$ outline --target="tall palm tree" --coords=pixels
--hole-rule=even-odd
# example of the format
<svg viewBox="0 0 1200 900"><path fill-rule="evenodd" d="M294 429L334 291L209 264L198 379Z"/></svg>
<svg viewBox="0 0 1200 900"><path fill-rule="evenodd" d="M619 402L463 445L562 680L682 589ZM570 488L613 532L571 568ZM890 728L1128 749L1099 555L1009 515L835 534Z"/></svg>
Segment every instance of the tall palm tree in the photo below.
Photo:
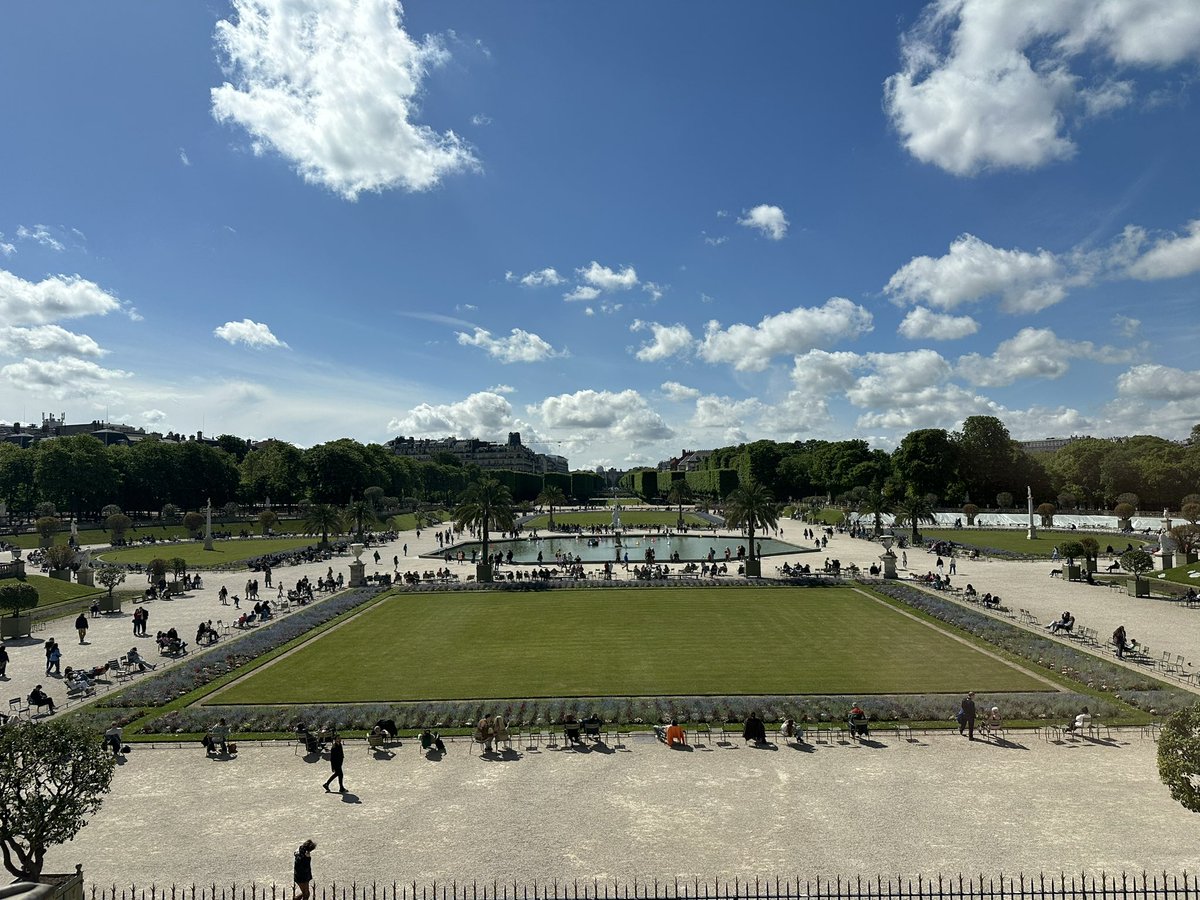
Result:
<svg viewBox="0 0 1200 900"><path fill-rule="evenodd" d="M920 542L919 524L923 522L931 524L936 524L933 507L927 498L917 494L910 489L905 498L895 505L896 522L902 526L907 525L911 527L911 538L914 545Z"/></svg>
<svg viewBox="0 0 1200 900"><path fill-rule="evenodd" d="M682 528L684 524L682 508L684 504L692 501L693 497L693 493L690 487L685 480L676 480L672 482L666 498L669 503L673 505L677 505L679 510L677 523L677 527Z"/></svg>
<svg viewBox="0 0 1200 900"><path fill-rule="evenodd" d="M759 577L761 573L761 563L756 553L755 536L755 528L767 530L778 526L779 508L769 490L760 483L751 481L733 491L725 501L725 519L728 526L734 528L745 528L748 533L749 545L746 566L746 574L750 577Z"/></svg>
<svg viewBox="0 0 1200 900"><path fill-rule="evenodd" d="M312 504L306 511L303 526L305 535L321 535L320 549L329 549L329 533L338 534L343 533L345 527L341 511L330 503Z"/></svg>
<svg viewBox="0 0 1200 900"><path fill-rule="evenodd" d="M858 505L857 512L861 515L872 515L874 520L874 537L878 537L882 528L882 516L893 512L893 504L890 498L877 488L872 488L866 494Z"/></svg>
<svg viewBox="0 0 1200 900"><path fill-rule="evenodd" d="M380 521L374 505L370 500L364 499L354 500L352 499L345 509L345 518L347 526L353 526L355 539L361 542L366 529Z"/></svg>
<svg viewBox="0 0 1200 900"><path fill-rule="evenodd" d="M554 508L565 506L567 502L567 498L562 489L557 486L551 485L544 488L535 501L539 505L543 505L549 507L549 516L548 529L554 529L555 525L554 520Z"/></svg>
<svg viewBox="0 0 1200 900"><path fill-rule="evenodd" d="M514 527L514 514L512 496L507 487L490 477L484 477L467 487L460 497L459 503L453 513L454 523L463 528L480 528L483 560L477 566L477 580L491 582L492 570L489 557L489 543L490 529L495 527L505 531Z"/></svg>

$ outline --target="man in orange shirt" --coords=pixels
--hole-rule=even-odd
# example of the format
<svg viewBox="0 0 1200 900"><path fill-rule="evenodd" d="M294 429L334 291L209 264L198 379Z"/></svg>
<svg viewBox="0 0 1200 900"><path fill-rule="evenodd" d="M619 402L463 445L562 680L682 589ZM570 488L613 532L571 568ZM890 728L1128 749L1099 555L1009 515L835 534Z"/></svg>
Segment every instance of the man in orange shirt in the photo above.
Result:
<svg viewBox="0 0 1200 900"><path fill-rule="evenodd" d="M687 746L686 732L678 723L677 719L672 719L670 725L665 728L659 725L654 728L657 737L666 743L668 747L681 746Z"/></svg>

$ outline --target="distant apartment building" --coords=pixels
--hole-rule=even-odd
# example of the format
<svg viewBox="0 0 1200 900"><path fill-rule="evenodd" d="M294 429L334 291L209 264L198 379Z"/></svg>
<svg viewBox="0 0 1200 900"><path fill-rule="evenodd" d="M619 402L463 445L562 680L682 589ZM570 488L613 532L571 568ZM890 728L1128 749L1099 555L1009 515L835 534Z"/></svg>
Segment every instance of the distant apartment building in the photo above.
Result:
<svg viewBox="0 0 1200 900"><path fill-rule="evenodd" d="M682 449L680 456L658 462L657 471L697 471L702 469L704 461L713 454L712 450L691 451Z"/></svg>
<svg viewBox="0 0 1200 900"><path fill-rule="evenodd" d="M1054 452L1078 440L1082 439L1087 436L1073 436L1065 438L1050 437L1036 440L1018 441L1019 446L1025 451L1032 453L1045 453Z"/></svg>
<svg viewBox="0 0 1200 900"><path fill-rule="evenodd" d="M554 473L569 473L568 459L561 456L537 453L522 443L520 432L510 432L506 443L496 443L473 438L461 439L454 437L435 439L422 439L411 437L397 437L387 444L395 454L423 461L431 460L437 454L448 453L464 464L474 464L483 469L504 470L537 474Z"/></svg>
<svg viewBox="0 0 1200 900"><path fill-rule="evenodd" d="M89 423L67 424L65 412L58 415L42 413L41 425L14 423L10 425L0 425L0 440L26 447L43 440L80 434L89 434L107 445L135 443L150 436L144 429L117 423L111 423L94 420Z"/></svg>

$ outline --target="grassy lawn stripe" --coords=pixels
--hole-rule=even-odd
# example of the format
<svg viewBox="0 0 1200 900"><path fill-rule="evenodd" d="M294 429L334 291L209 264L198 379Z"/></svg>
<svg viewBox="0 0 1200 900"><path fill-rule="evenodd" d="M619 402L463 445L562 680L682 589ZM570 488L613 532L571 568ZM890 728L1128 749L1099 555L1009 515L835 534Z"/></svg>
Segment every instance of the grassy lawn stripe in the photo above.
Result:
<svg viewBox="0 0 1200 900"><path fill-rule="evenodd" d="M103 563L128 564L147 564L155 558L162 558L168 561L177 557L184 558L190 570L226 565L266 554L294 550L314 545L320 541L319 537L299 537L252 539L234 539L214 540L212 551L205 550L202 540L177 543L164 542L105 551L97 557Z"/></svg>
<svg viewBox="0 0 1200 900"><path fill-rule="evenodd" d="M561 591L539 593L400 594L357 615L353 620L222 692L221 704L271 704L612 696L954 693L966 686L994 692L1048 690L1047 681L918 619L852 589L746 589L662 588L653 590Z"/></svg>
<svg viewBox="0 0 1200 900"><path fill-rule="evenodd" d="M623 508L620 515L622 528L652 526L676 527L679 518L678 509L627 509ZM554 518L556 525L587 527L596 526L612 526L612 510L592 510L594 511L555 512ZM711 523L692 512L685 511L683 517L686 526L692 527L711 528ZM543 514L526 521L522 526L527 529L547 529L549 521L549 514Z"/></svg>

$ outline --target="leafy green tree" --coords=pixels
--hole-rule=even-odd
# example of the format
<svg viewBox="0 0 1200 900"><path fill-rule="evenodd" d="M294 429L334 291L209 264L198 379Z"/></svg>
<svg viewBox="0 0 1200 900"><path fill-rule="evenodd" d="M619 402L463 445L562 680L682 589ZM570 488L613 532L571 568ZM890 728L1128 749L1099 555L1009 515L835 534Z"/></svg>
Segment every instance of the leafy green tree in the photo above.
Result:
<svg viewBox="0 0 1200 900"><path fill-rule="evenodd" d="M453 514L454 521L461 528L477 529L481 537L482 559L477 566L477 581L492 581L489 540L492 527L506 532L514 527L514 512L511 492L494 478L487 476L468 486L462 494Z"/></svg>
<svg viewBox="0 0 1200 900"><path fill-rule="evenodd" d="M1160 778L1174 799L1191 812L1200 812L1200 704L1180 710L1167 719L1159 737L1157 760Z"/></svg>
<svg viewBox="0 0 1200 900"><path fill-rule="evenodd" d="M1052 503L1047 502L1040 505L1035 509L1041 519L1041 523L1042 527L1049 528L1053 527L1053 520L1058 508Z"/></svg>
<svg viewBox="0 0 1200 900"><path fill-rule="evenodd" d="M968 526L973 526L975 523L975 519L979 512L979 508L975 503L963 504L962 511L967 520Z"/></svg>
<svg viewBox="0 0 1200 900"><path fill-rule="evenodd" d="M250 443L245 439L229 434L223 434L216 437L217 446L232 457L239 465L250 450Z"/></svg>
<svg viewBox="0 0 1200 900"><path fill-rule="evenodd" d="M175 557L170 560L170 565L173 576L173 580L177 582L181 576L185 575L187 571L187 562L185 558L181 557Z"/></svg>
<svg viewBox="0 0 1200 900"><path fill-rule="evenodd" d="M206 525L206 516L196 511L190 511L184 515L182 523L185 528L193 538L198 537L201 529Z"/></svg>
<svg viewBox="0 0 1200 900"><path fill-rule="evenodd" d="M119 542L133 525L132 519L123 513L118 512L108 516L105 523L114 543Z"/></svg>
<svg viewBox="0 0 1200 900"><path fill-rule="evenodd" d="M237 520L240 516L241 511L239 506L235 501L231 501L222 505L221 512L222 520L226 523Z"/></svg>
<svg viewBox="0 0 1200 900"><path fill-rule="evenodd" d="M60 529L60 522L55 516L42 516L35 521L35 529L39 535L44 546L49 546Z"/></svg>
<svg viewBox="0 0 1200 900"><path fill-rule="evenodd" d="M46 549L45 556L47 563L52 571L62 571L68 569L74 560L76 555L76 550L64 544L59 544Z"/></svg>
<svg viewBox="0 0 1200 900"><path fill-rule="evenodd" d="M363 447L359 442L348 439L340 439L310 448L303 453L303 472L310 496L316 503L346 504L354 495L359 495L374 482L368 480L366 460Z"/></svg>
<svg viewBox="0 0 1200 900"><path fill-rule="evenodd" d="M669 503L678 507L677 527L684 528L683 505L691 502L694 498L693 491L685 480L674 480L671 485L666 498Z"/></svg>
<svg viewBox="0 0 1200 900"><path fill-rule="evenodd" d="M305 514L303 525L304 533L311 536L321 534L320 548L325 549L329 548L329 534L342 534L345 527L343 515L339 509L331 504L323 503L317 503L309 507Z"/></svg>
<svg viewBox="0 0 1200 900"><path fill-rule="evenodd" d="M949 487L956 478L959 464L959 446L945 429L922 429L907 433L891 456L892 466L898 482L910 486L918 493L923 494L932 492L941 496L946 494Z"/></svg>
<svg viewBox="0 0 1200 900"><path fill-rule="evenodd" d="M41 518L53 517L57 517L58 513L57 507L53 502L47 501L37 503L35 510L37 516Z"/></svg>
<svg viewBox="0 0 1200 900"><path fill-rule="evenodd" d="M10 443L0 443L0 499L4 500L11 513L26 515L32 510L36 500L33 452Z"/></svg>
<svg viewBox="0 0 1200 900"><path fill-rule="evenodd" d="M35 444L35 458L34 471L39 493L62 508L71 510L78 517L82 511L100 509L102 499L114 495L116 487L116 473L103 443L90 435L77 434Z"/></svg>
<svg viewBox="0 0 1200 900"><path fill-rule="evenodd" d="M1151 554L1141 549L1135 549L1124 553L1120 556L1119 560L1123 569L1134 574L1135 582L1139 581L1142 575L1153 569L1154 561Z"/></svg>
<svg viewBox="0 0 1200 900"><path fill-rule="evenodd" d="M179 521L182 515L181 508L172 503L168 503L162 506L160 513L160 520L166 524L173 524Z"/></svg>
<svg viewBox="0 0 1200 900"><path fill-rule="evenodd" d="M545 506L549 507L549 517L548 528L553 530L555 526L554 519L554 508L565 506L567 502L567 498L562 489L556 486L549 486L544 488L537 497L535 501L539 506Z"/></svg>
<svg viewBox="0 0 1200 900"><path fill-rule="evenodd" d="M1180 552L1189 555L1196 554L1200 549L1200 526L1190 523L1173 527L1170 531L1170 535L1174 540Z"/></svg>
<svg viewBox="0 0 1200 900"><path fill-rule="evenodd" d="M95 732L70 720L55 719L47 722L10 724L0 730L0 844L6 869L19 880L36 880L42 871L46 853L51 847L71 840L99 808L114 776L115 758Z"/></svg>
<svg viewBox="0 0 1200 900"><path fill-rule="evenodd" d="M116 587L124 582L126 578L126 573L121 569L115 566L104 566L95 572L95 581L108 590L108 596L111 598Z"/></svg>
<svg viewBox="0 0 1200 900"><path fill-rule="evenodd" d="M383 508L386 498L386 493L383 487L377 485L373 485L365 490L363 494L363 498L368 501L377 512Z"/></svg>
<svg viewBox="0 0 1200 900"><path fill-rule="evenodd" d="M921 523L935 524L936 520L933 508L927 498L911 491L895 505L895 521L902 527L910 527L912 544L917 545L921 540L919 529Z"/></svg>
<svg viewBox="0 0 1200 900"><path fill-rule="evenodd" d="M969 416L964 421L961 431L953 436L960 454L959 470L967 489L972 497L993 497L1012 481L1018 450L1003 422L994 416Z"/></svg>
<svg viewBox="0 0 1200 900"><path fill-rule="evenodd" d="M1079 539L1078 543L1082 549L1085 560L1089 563L1093 564L1097 561L1100 550L1100 545L1096 538L1090 536L1086 536Z"/></svg>
<svg viewBox="0 0 1200 900"><path fill-rule="evenodd" d="M147 565L147 571L153 583L156 583L164 579L168 570L168 564L166 560L162 558L153 558Z"/></svg>
<svg viewBox="0 0 1200 900"><path fill-rule="evenodd" d="M39 594L35 587L23 581L6 581L0 588L0 607L11 611L12 617L19 617L21 610L35 607L39 599Z"/></svg>
<svg viewBox="0 0 1200 900"><path fill-rule="evenodd" d="M258 515L258 519L263 535L266 536L279 521L279 516L274 510L264 509Z"/></svg>
<svg viewBox="0 0 1200 900"><path fill-rule="evenodd" d="M120 514L124 511L122 509L119 505L110 503L104 506L101 511L101 516L106 519L113 515Z"/></svg>
<svg viewBox="0 0 1200 900"><path fill-rule="evenodd" d="M757 481L742 484L726 498L724 509L726 523L728 527L736 529L745 529L748 536L748 552L746 564L746 574L750 577L759 577L761 573L761 564L756 551L755 534L756 527L766 530L778 527L779 507L769 490Z"/></svg>
<svg viewBox="0 0 1200 900"><path fill-rule="evenodd" d="M996 495L996 499L998 507L1003 508L1012 508L1014 504L1014 497L1012 493L1007 491L1002 491Z"/></svg>
<svg viewBox="0 0 1200 900"><path fill-rule="evenodd" d="M1082 542L1074 540L1068 540L1060 543L1057 546L1060 556L1067 560L1069 565L1075 565L1075 560L1085 556L1085 549Z"/></svg>
<svg viewBox="0 0 1200 900"><path fill-rule="evenodd" d="M1127 502L1123 502L1117 504L1114 508L1114 514L1124 527L1128 527L1129 521L1136 511L1135 506Z"/></svg>
<svg viewBox="0 0 1200 900"><path fill-rule="evenodd" d="M260 445L246 454L239 466L239 494L247 502L260 503L269 497L276 503L290 504L299 499L298 487L302 484L303 472L303 454L301 450L286 442L271 440Z"/></svg>
<svg viewBox="0 0 1200 900"><path fill-rule="evenodd" d="M1194 525L1200 523L1200 502L1184 502L1180 509L1180 514L1189 524Z"/></svg>

